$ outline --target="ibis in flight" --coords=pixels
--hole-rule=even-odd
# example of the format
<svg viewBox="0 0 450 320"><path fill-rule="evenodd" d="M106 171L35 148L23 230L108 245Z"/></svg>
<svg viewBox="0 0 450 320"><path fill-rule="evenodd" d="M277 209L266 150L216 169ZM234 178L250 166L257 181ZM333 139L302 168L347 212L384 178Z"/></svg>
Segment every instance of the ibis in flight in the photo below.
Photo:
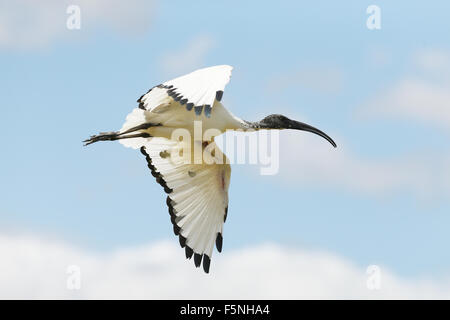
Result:
<svg viewBox="0 0 450 320"><path fill-rule="evenodd" d="M229 130L250 130L293 129L311 132L324 138L336 148L335 142L326 134L313 126L291 119L279 114L272 114L259 121L252 122L241 119L230 113L221 102L225 86L230 81L232 66L220 65L201 69L155 86L137 100L138 106L128 115L122 129L114 132L103 132L84 141L85 145L100 141L111 141L118 140L125 146L140 150L146 160L151 173L167 194L167 204L175 235L179 237L179 243L185 250L186 259L193 258L196 268L202 264L205 272L209 272L211 258L214 246L221 252L223 241L223 226L227 218L228 210L228 191L231 169L228 161L185 161L192 158L181 154L192 149L192 145L198 144L204 155L209 155L211 159L218 159L217 150L213 137L208 141L195 141L184 136L174 138L175 131L182 129L194 136L194 123L200 123L204 131L215 128L217 135Z"/></svg>

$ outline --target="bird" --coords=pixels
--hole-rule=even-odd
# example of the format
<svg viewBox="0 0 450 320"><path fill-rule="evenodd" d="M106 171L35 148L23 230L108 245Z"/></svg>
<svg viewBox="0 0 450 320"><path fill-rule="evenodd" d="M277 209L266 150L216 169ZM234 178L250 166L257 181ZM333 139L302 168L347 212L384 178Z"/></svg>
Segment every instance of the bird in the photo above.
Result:
<svg viewBox="0 0 450 320"><path fill-rule="evenodd" d="M100 141L118 141L123 145L140 151L145 158L151 173L167 194L166 201L174 234L178 237L180 245L184 249L187 260L192 258L197 269L202 265L205 273L209 273L214 245L219 253L223 249L223 227L228 215L228 194L231 172L230 164L215 143L213 135L209 141L193 141L195 123L200 123L204 131L208 129L215 129L216 136L228 130L276 130L291 129L311 132L325 139L336 149L336 143L324 132L308 124L290 119L280 114L271 114L259 121L253 122L240 119L227 110L222 103L224 90L230 79L233 67L226 65L219 65L199 69L185 75L154 86L137 100L138 106L129 113L120 131L102 132L83 141L85 146ZM192 150L192 147L200 149L209 160L222 159L222 161L194 161L191 155L183 155L184 150ZM174 133L181 130L190 134L190 138L174 138Z"/></svg>

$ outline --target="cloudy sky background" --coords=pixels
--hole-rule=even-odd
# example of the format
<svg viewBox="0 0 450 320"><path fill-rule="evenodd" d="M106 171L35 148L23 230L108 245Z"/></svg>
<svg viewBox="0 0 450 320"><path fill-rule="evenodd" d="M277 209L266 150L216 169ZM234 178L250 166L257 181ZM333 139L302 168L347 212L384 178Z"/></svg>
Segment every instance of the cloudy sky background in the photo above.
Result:
<svg viewBox="0 0 450 320"><path fill-rule="evenodd" d="M264 4L259 2L195 3L148 1L34 1L24 0L12 2L0 0L0 80L2 131L0 226L0 298L450 298L450 147L450 47L448 40L450 5L444 1L430 1L422 4L403 1L364 1ZM172 232L163 192L150 175L141 154L112 142L84 148L80 142L94 132L119 129L126 115L136 106L135 100L154 85L197 68L219 64L234 65L233 77L224 94L224 104L235 114L247 120L257 120L270 113L280 113L315 125L337 140L337 150L316 136L297 132L280 133L280 170L276 176L260 176L258 166L234 165L231 182L229 214L224 233L224 252L213 256L210 275L205 275L186 260ZM381 7L381 30L366 29L366 8L373 3ZM73 4L81 6L81 30L66 29L67 7ZM68 268L72 264L81 267L81 290L67 290ZM381 272L380 290L368 290L366 267L376 264Z"/></svg>

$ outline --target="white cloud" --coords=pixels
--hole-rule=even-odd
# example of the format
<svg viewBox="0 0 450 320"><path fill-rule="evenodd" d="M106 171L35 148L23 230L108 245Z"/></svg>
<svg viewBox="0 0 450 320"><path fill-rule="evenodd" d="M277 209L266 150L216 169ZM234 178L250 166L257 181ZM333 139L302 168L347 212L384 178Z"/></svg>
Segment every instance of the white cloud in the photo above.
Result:
<svg viewBox="0 0 450 320"><path fill-rule="evenodd" d="M364 105L359 115L373 117L386 117L423 123L433 127L450 129L450 53L442 50L422 50L417 52L412 56L409 74L404 76L391 86L380 92Z"/></svg>
<svg viewBox="0 0 450 320"><path fill-rule="evenodd" d="M0 252L2 256L0 279L0 298L29 298L33 299L58 298L100 298L207 299L276 299L329 298L333 299L356 298L450 298L450 288L448 279L443 279L439 282L423 279L400 279L381 266L381 290L368 290L366 284L368 276L365 268L359 267L344 259L325 252L301 249L285 248L278 245L268 244L231 251L214 256L210 274L206 275L199 269L195 269L191 261L185 261L183 252L173 241L156 243L139 247L124 248L111 253L103 254L84 251L54 240L42 239L35 236L0 235ZM66 270L69 265L78 265L81 269L81 290L68 290L66 286L67 278Z"/></svg>
<svg viewBox="0 0 450 320"><path fill-rule="evenodd" d="M105 29L110 28L127 35L145 32L148 28L153 18L153 13L156 6L154 1L136 0L129 1L111 0L65 0L61 1L45 0L38 1L28 0L6 1L1 0L0 5L0 48L29 49L44 47L56 40L60 40L70 35L90 33L101 28ZM68 5L79 5L81 12L81 29L76 31L69 31L66 27L66 21L69 16L66 12Z"/></svg>
<svg viewBox="0 0 450 320"><path fill-rule="evenodd" d="M413 56L412 61L413 65L418 68L424 71L428 72L445 74L450 75L450 53L446 51L437 49L425 49L417 51Z"/></svg>
<svg viewBox="0 0 450 320"><path fill-rule="evenodd" d="M438 197L447 197L450 193L450 154L437 156L429 152L420 152L404 155L394 158L369 159L359 156L350 150L343 139L336 139L338 145L337 149L332 148L326 141L313 135L300 134L296 132L281 132L280 137L280 175L284 178L306 186L320 184L359 193L384 196L408 192L413 194L423 201Z"/></svg>
<svg viewBox="0 0 450 320"><path fill-rule="evenodd" d="M385 92L381 93L369 103L367 104L367 108L364 113L367 115L388 117L400 119L406 119L428 124L432 126L443 128L450 128L450 83L435 83L416 78L406 78L401 80L390 89Z"/></svg>
<svg viewBox="0 0 450 320"><path fill-rule="evenodd" d="M175 76L194 71L194 70L204 66L204 61L207 55L214 46L214 40L210 36L202 35L192 39L183 47L177 49L177 51L166 53L161 59L161 63L163 70L163 72L169 76Z"/></svg>

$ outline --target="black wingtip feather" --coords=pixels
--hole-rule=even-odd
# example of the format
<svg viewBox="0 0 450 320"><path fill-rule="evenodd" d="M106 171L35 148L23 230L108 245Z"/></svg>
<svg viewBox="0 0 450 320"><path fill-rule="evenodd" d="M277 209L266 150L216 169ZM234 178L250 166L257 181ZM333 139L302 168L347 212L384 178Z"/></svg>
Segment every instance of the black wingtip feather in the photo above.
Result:
<svg viewBox="0 0 450 320"><path fill-rule="evenodd" d="M223 91L219 90L221 91L216 91L216 100L220 102L222 98L223 95Z"/></svg>
<svg viewBox="0 0 450 320"><path fill-rule="evenodd" d="M193 249L188 246L186 246L185 249L185 254L187 259L191 259L193 254Z"/></svg>
<svg viewBox="0 0 450 320"><path fill-rule="evenodd" d="M211 111L212 109L210 105L205 105L204 112L205 116L209 118L210 116L211 118Z"/></svg>
<svg viewBox="0 0 450 320"><path fill-rule="evenodd" d="M173 225L173 230L175 235L178 236L181 229L178 225L174 224Z"/></svg>
<svg viewBox="0 0 450 320"><path fill-rule="evenodd" d="M199 106L196 106L194 107L194 111L197 116L201 115L203 109L203 105Z"/></svg>
<svg viewBox="0 0 450 320"><path fill-rule="evenodd" d="M223 238L221 233L218 233L216 239L216 247L219 252L222 252Z"/></svg>
<svg viewBox="0 0 450 320"><path fill-rule="evenodd" d="M198 268L201 264L202 258L202 254L194 253L194 262L196 267Z"/></svg>
<svg viewBox="0 0 450 320"><path fill-rule="evenodd" d="M209 273L210 265L211 260L210 259L205 253L203 256L203 271L204 269L205 273Z"/></svg>
<svg viewBox="0 0 450 320"><path fill-rule="evenodd" d="M181 247L184 248L186 245L186 238L184 237L180 234L179 237L179 242Z"/></svg>
<svg viewBox="0 0 450 320"><path fill-rule="evenodd" d="M227 218L228 210L228 205L225 209L224 222L225 223Z"/></svg>

